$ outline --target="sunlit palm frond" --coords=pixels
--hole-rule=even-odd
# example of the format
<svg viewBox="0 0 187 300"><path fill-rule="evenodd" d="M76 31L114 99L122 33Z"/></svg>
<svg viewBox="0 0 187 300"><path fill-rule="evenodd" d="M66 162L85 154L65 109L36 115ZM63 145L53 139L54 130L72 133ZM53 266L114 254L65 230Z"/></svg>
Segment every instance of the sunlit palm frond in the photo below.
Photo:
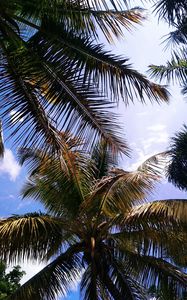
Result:
<svg viewBox="0 0 187 300"><path fill-rule="evenodd" d="M82 194L79 194L82 192L82 188L80 192L81 185L76 185L76 183L65 176L63 174L56 179L54 174L50 174L50 176L41 178L31 178L27 181L22 190L22 194L24 198L29 197L33 197L33 199L38 200L44 205L47 210L56 215L62 216L65 215L70 215L68 216L76 215L79 209L79 207L82 202Z"/></svg>
<svg viewBox="0 0 187 300"><path fill-rule="evenodd" d="M177 224L178 222L185 225L186 227L187 213L187 199L167 199L169 200L155 201L136 206L130 211L128 216L127 217L126 221L129 222L137 222L146 222L151 222L151 220L160 220L160 222L166 223L166 224L173 221L173 222Z"/></svg>
<svg viewBox="0 0 187 300"><path fill-rule="evenodd" d="M81 264L81 260L75 252L79 252L79 245L75 245L70 248L64 253L60 255L53 261L45 267L39 272L24 284L12 295L8 297L8 300L21 300L19 299L31 300L35 299L40 300L46 299L50 300L54 300L58 294L65 296L67 291L73 286L78 279L82 268Z"/></svg>
<svg viewBox="0 0 187 300"><path fill-rule="evenodd" d="M63 231L61 227L61 219L49 216L45 214L32 213L27 215L19 216L14 216L0 221L0 255L1 259L6 261L15 263L22 259L22 260L31 259L36 259L40 258L40 260L45 259L48 253L54 245L55 249L61 249L63 238Z"/></svg>
<svg viewBox="0 0 187 300"><path fill-rule="evenodd" d="M149 175L153 178L155 177L155 180L159 179L159 177L164 175L167 163L168 163L169 156L169 152L161 152L163 153L158 153L152 156L147 159L139 166L138 166L137 170L141 172L141 171L144 172Z"/></svg>
<svg viewBox="0 0 187 300"><path fill-rule="evenodd" d="M104 177L93 185L91 193L88 196L83 203L83 207L86 207L86 209L92 209L97 208L98 213L104 212L107 214L114 214L118 213L122 211L126 214L131 208L133 204L138 202L146 198L153 188L154 184L158 179L158 176L155 176L155 174L151 174L144 169L139 169L133 172L128 172L117 168L110 171L111 175Z"/></svg>
<svg viewBox="0 0 187 300"><path fill-rule="evenodd" d="M123 28L127 28L125 29L130 30L132 28L134 24L139 24L143 21L145 17L144 14L144 10L138 7L137 7L123 11L121 10L105 10L107 11L99 10L91 10L85 11L87 10L81 12L83 20L84 20L86 14L88 14L93 20L93 17L96 24L101 30L104 35L109 42L113 41L113 37L117 37L125 35L122 29ZM94 23L91 28L93 28Z"/></svg>
<svg viewBox="0 0 187 300"><path fill-rule="evenodd" d="M30 171L30 176L22 190L23 197L31 197L42 202L49 211L58 215L70 214L77 214L80 205L84 200L85 195L89 192L90 185L93 184L94 177L91 164L88 169L88 157L84 155L80 152L71 148L76 140L69 139L66 143L66 149L62 153L66 168L64 169L61 164L61 159L57 156L45 155L41 149L20 149L19 154L21 163L26 163Z"/></svg>

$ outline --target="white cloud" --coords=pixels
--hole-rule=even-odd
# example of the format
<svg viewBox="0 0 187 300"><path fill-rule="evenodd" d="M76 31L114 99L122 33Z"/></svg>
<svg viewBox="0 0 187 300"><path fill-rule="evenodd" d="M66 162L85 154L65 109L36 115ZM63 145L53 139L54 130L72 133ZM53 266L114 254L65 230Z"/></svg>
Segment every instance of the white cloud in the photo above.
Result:
<svg viewBox="0 0 187 300"><path fill-rule="evenodd" d="M21 267L26 273L23 277L21 281L21 284L23 284L31 278L37 273L43 269L46 265L47 264L42 263L26 262L28 263L24 263L20 264Z"/></svg>
<svg viewBox="0 0 187 300"><path fill-rule="evenodd" d="M8 174L8 177L9 175L11 181L15 181L19 174L21 170L21 168L17 161L16 160L11 150L9 149L5 149L4 157L0 162L0 175L3 174Z"/></svg>
<svg viewBox="0 0 187 300"><path fill-rule="evenodd" d="M169 139L169 136L167 132L165 131L161 132L158 132L152 135L152 137L144 139L141 141L143 146L144 150L149 150L153 148L153 145L158 144L164 144L164 146L168 143Z"/></svg>
<svg viewBox="0 0 187 300"><path fill-rule="evenodd" d="M154 124L156 125L152 125L147 128L147 133L146 138L140 140L141 145L142 143L143 151L146 153L151 151L152 153L152 149L155 149L156 152L158 147L158 152L160 152L160 146L162 147L162 151L164 151L167 144L168 144L169 138L169 134L168 134L166 126L161 124Z"/></svg>
<svg viewBox="0 0 187 300"><path fill-rule="evenodd" d="M162 132L160 131L166 130L166 125L160 124L154 124L156 125L152 125L147 128L149 131L158 132Z"/></svg>

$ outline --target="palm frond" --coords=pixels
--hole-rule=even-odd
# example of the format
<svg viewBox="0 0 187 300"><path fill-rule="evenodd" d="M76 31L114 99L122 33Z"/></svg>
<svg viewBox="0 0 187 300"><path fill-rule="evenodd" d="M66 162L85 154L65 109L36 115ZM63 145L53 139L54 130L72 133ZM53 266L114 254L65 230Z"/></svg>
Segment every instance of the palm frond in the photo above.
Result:
<svg viewBox="0 0 187 300"><path fill-rule="evenodd" d="M181 21L181 22L176 24L174 28L175 28L175 30L170 32L166 37L165 42L167 42L167 46L168 45L172 44L170 45L178 46L179 44L183 44L185 46L187 39L187 20L185 16L184 17Z"/></svg>
<svg viewBox="0 0 187 300"><path fill-rule="evenodd" d="M48 215L40 213L33 213L20 216L14 216L4 219L0 221L0 255L1 259L11 263L11 262L15 263L22 259L22 260L31 259L35 259L37 260L40 256L40 260L45 259L47 255L51 250L53 246L57 249L61 249L63 238L63 231L61 227L62 220L58 218L48 216Z"/></svg>
<svg viewBox="0 0 187 300"><path fill-rule="evenodd" d="M0 157L4 157L4 151L5 151L4 147L3 134L2 121L0 121Z"/></svg>
<svg viewBox="0 0 187 300"><path fill-rule="evenodd" d="M185 126L184 125L183 129L174 136L171 141L170 148L170 159L171 157L168 167L167 174L169 182L171 182L176 186L181 189L187 190L187 127Z"/></svg>
<svg viewBox="0 0 187 300"><path fill-rule="evenodd" d="M108 41L111 42L113 41L113 36L118 38L119 37L124 35L122 28L127 28L125 29L130 30L132 28L134 24L140 24L145 18L144 14L144 10L139 7L134 8L123 11L121 10L105 10L107 11L99 10L95 10L81 11L81 15L84 21L85 16L85 12L87 14L95 20L95 24L89 24L92 25L91 28L96 24L100 28L102 32ZM92 34L93 34L93 30L92 30Z"/></svg>
<svg viewBox="0 0 187 300"><path fill-rule="evenodd" d="M80 258L76 252L79 252L80 247L79 245L75 245L70 248L64 253L59 256L24 284L12 295L8 297L8 300L17 300L22 299L29 300L33 300L34 298L38 300L54 300L58 294L65 296L67 292L78 279L80 275L81 269L82 267Z"/></svg>
<svg viewBox="0 0 187 300"><path fill-rule="evenodd" d="M158 287L162 286L163 282L168 288L171 284L174 288L176 298L181 295L181 293L187 289L187 274L183 273L181 269L176 267L166 260L161 258L157 258L152 256L140 255L132 252L127 254L127 256L130 259L126 263L127 272L131 272L132 276L138 281L142 282L142 283L147 289L154 284Z"/></svg>
<svg viewBox="0 0 187 300"><path fill-rule="evenodd" d="M103 176L107 176L108 173L111 168L117 165L117 157L116 153L114 153L113 154L112 149L109 148L104 140L101 140L94 148L91 157L91 163L94 167L94 176L95 180L101 179Z"/></svg>
<svg viewBox="0 0 187 300"><path fill-rule="evenodd" d="M144 172L149 175L154 177L154 175L156 180L156 176L162 176L164 172L163 172L165 168L168 161L169 154L170 153L166 151L164 152L158 153L152 156L147 159L139 166L138 166L137 170L140 171Z"/></svg>
<svg viewBox="0 0 187 300"><path fill-rule="evenodd" d="M142 221L151 222L155 222L152 220L160 220L160 222L166 223L166 224L171 222L184 224L186 227L187 213L187 199L166 199L168 200L156 201L152 201L154 202L147 203L133 207L131 211L129 213L125 222L132 222L132 220L135 222L144 222Z"/></svg>
<svg viewBox="0 0 187 300"><path fill-rule="evenodd" d="M98 300L100 299L99 294L98 281L98 274L97 267L94 261L92 261L86 268L86 269L83 274L82 277L80 285L80 290L82 299L87 300Z"/></svg>
<svg viewBox="0 0 187 300"><path fill-rule="evenodd" d="M169 259L178 266L185 266L187 263L187 238L186 229L171 223L167 224L163 222L154 219L154 222L138 222L135 221L132 225L126 224L122 222L121 227L119 221L115 233L111 233L109 238L114 242L115 248L119 247L124 252L127 250L136 252L140 254L167 258ZM172 242L175 241L175 243Z"/></svg>
<svg viewBox="0 0 187 300"><path fill-rule="evenodd" d="M158 14L159 18L163 18L165 20L169 22L169 24L175 24L176 22L180 22L182 18L186 15L187 7L187 5L185 1L181 0L176 1L174 0L160 0L154 4L154 11Z"/></svg>
<svg viewBox="0 0 187 300"><path fill-rule="evenodd" d="M41 142L47 143L48 147L53 145L54 149L63 147L57 132L63 130L72 131L81 139L91 145L98 136L102 136L114 149L118 148L125 152L126 144L122 142L120 135L120 129L116 121L117 117L111 112L107 112L106 108L112 105L99 97L91 87L86 84L83 86L81 79L76 81L76 88L74 85L75 79L67 66L57 72L55 70L55 65L46 65L46 63L41 64L38 56L30 56L28 51L25 48L22 55L18 54L18 60L17 65L21 59L26 61L23 65L23 71L19 66L19 74L15 73L14 66L11 70L13 78L9 78L9 82L4 82L1 89L3 94L6 84L7 91L12 91L11 97L8 102L3 102L4 115L7 119L7 114L16 107L19 112L19 116L15 120L14 125L10 121L5 119L5 124L8 128L17 125L12 135L18 134L21 129L21 134L19 134L17 140L20 141L26 135L24 143L27 146L35 141L35 145L39 147ZM23 130L23 125L29 125L30 131ZM32 62L32 72L25 69L26 65L31 67ZM107 119L106 114L110 114L111 118L110 123ZM20 119L23 119L22 124L19 124ZM30 110L34 113L30 117ZM42 134L46 140L42 140ZM20 72L24 75L19 77ZM10 69L8 65L8 71L10 74ZM40 86L43 92L39 91ZM5 100L6 94L3 95ZM33 127L36 122L37 126ZM34 127L35 133L32 132ZM15 88L13 87L17 81ZM112 118L114 122L111 122Z"/></svg>
<svg viewBox="0 0 187 300"><path fill-rule="evenodd" d="M93 210L97 208L98 213L104 212L107 214L114 214L119 213L122 211L126 214L131 208L133 204L138 202L146 198L153 188L155 182L159 180L159 176L155 175L155 169L154 174L142 167L133 172L129 172L119 169L114 169L110 171L111 175L104 177L100 180L96 182L95 186L93 185L91 193L88 196L83 203L83 207L87 209L92 208Z"/></svg>
<svg viewBox="0 0 187 300"><path fill-rule="evenodd" d="M142 102L146 102L146 97L151 101L168 101L169 95L165 87L159 85L149 81L145 76L133 69L128 59L118 56L112 54L108 51L104 51L102 44L95 45L90 38L75 35L72 31L67 33L63 28L57 26L56 30L54 30L53 36L49 37L40 32L33 36L31 40L33 47L38 47L37 51L41 51L43 53L48 53L46 57L48 60L53 59L53 62L58 61L58 65L64 65L68 62L68 66L76 67L79 73L84 76L84 80L89 78L89 82L93 81L97 85L102 88L105 94L110 93L114 101L117 101L121 96L127 105L131 101L133 102L135 97L139 98ZM54 36L56 31L61 33L60 36ZM50 28L51 24L48 25Z"/></svg>
<svg viewBox="0 0 187 300"><path fill-rule="evenodd" d="M145 295L141 289L135 282L126 272L123 265L123 268L120 263L114 258L111 259L110 264L107 264L107 259L103 257L100 257L100 264L102 264L103 268L99 270L99 275L101 282L103 282L108 290L110 294L110 298L115 299L122 299L126 298L130 300L141 300L145 299Z"/></svg>
<svg viewBox="0 0 187 300"><path fill-rule="evenodd" d="M59 151L59 149L63 148L63 144L60 140L58 132L55 127L53 122L51 121L42 104L34 92L30 84L26 81L24 76L20 72L14 62L13 53L9 53L5 50L6 57L9 57L9 61L6 65L6 61L2 70L3 76L0 85L0 91L2 99L1 106L2 116L5 121L5 126L11 128L11 136L17 135L16 142L22 141L22 144L26 146L33 144L40 145L42 136L45 146ZM15 109L17 113L12 117L12 120L10 120L9 113ZM19 137L17 134L18 130L20 132ZM16 129L12 129L16 124ZM11 93L11 99L9 96Z"/></svg>
<svg viewBox="0 0 187 300"><path fill-rule="evenodd" d="M169 82L175 82L179 83L182 87L185 87L186 77L187 61L186 50L184 49L179 50L181 51L175 52L174 51L171 61L168 61L166 65L157 66L155 65L150 65L150 69L149 70L151 74L151 76L158 78L160 80L165 79ZM183 92L185 92L185 88L183 88Z"/></svg>
<svg viewBox="0 0 187 300"><path fill-rule="evenodd" d="M90 185L93 185L92 181L94 180L92 166L88 166L88 157L82 153L72 148L76 143L77 139L73 139L69 138L66 142L66 148L62 153L66 168L64 169L58 156L45 155L41 149L34 150L32 149L20 149L19 154L21 163L27 164L30 174L29 178L23 188L22 193L23 197L31 197L42 202L49 212L59 215L76 215L80 205L84 200L85 195L89 192ZM65 137L68 134L64 133Z"/></svg>

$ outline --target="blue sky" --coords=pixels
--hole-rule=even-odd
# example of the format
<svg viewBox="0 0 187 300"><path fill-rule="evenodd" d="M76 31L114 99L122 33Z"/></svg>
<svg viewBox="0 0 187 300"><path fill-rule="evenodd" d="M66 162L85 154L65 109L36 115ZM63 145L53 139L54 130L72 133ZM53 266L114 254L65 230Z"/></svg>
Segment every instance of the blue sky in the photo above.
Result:
<svg viewBox="0 0 187 300"><path fill-rule="evenodd" d="M169 144L169 140L172 135L182 127L186 120L186 114L187 104L180 94L178 87L172 87L170 91L172 95L170 104L153 105L149 103L147 105L143 105L135 101L135 105L130 105L127 109L121 102L118 110L121 115L120 120L124 127L126 138L130 146L133 150L131 154L133 158L130 160L125 157L122 161L123 168L134 168L139 163L152 154L166 150ZM166 24L162 23L158 24L156 19L151 15L149 15L143 26L139 26L130 33L126 32L125 37L115 44L112 48L114 52L131 58L131 62L134 64L135 68L142 72L146 72L149 64L162 64L169 59L170 49L163 51L164 45L161 45L161 37L169 32ZM20 191L27 174L25 169L20 167L16 160L16 155L11 149L11 144L7 142L5 156L4 160L0 162L0 213L2 217L14 214L20 214L41 209L41 205L29 199L22 201L20 195ZM186 195L164 181L163 183L158 186L152 199L179 198L186 198ZM22 266L27 273L25 280L41 269L43 265L29 263ZM77 291L68 295L67 299L74 300L78 299Z"/></svg>

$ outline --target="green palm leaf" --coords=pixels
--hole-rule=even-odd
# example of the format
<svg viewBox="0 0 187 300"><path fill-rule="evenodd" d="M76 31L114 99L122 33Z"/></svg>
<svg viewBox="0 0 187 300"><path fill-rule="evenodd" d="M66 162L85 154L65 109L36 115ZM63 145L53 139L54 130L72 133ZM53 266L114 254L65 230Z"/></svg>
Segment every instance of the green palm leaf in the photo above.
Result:
<svg viewBox="0 0 187 300"><path fill-rule="evenodd" d="M132 22L137 23L141 18L141 10L137 9L122 11L118 3L112 1L113 10L108 10L105 0L100 6L93 1L91 7L87 1L75 2L62 0L57 2L36 1L32 2L15 1L1 1L1 48L2 62L1 69L3 76L0 83L0 92L2 99L2 110L3 124L11 131L11 135L19 144L22 140L22 145L29 146L33 145L49 148L54 152L58 152L62 145L57 132L67 130L77 135L91 147L99 137L104 138L114 151L126 152L126 143L121 141L120 128L115 115L110 112L110 123L108 117L112 97L115 101L122 94L127 103L137 95L144 102L146 95L152 100L161 101L168 101L168 94L165 88L153 83L133 69L129 64L127 59L117 57L103 50L101 45L95 45L93 41L99 25L110 39L110 32L117 36L121 33L121 26L128 26ZM8 117L9 113L17 108L17 118L14 118L14 125ZM104 95L111 91L110 101L106 100ZM24 126L30 129L29 131L24 130Z"/></svg>
<svg viewBox="0 0 187 300"><path fill-rule="evenodd" d="M179 50L181 51L175 52L174 51L171 61L168 61L166 65L157 66L155 65L151 65L149 70L152 76L153 76L161 80L163 79L167 79L167 81L176 82L180 84L183 88L183 92L185 95L186 89L186 83L185 85L186 79L186 78L187 58L184 49Z"/></svg>

